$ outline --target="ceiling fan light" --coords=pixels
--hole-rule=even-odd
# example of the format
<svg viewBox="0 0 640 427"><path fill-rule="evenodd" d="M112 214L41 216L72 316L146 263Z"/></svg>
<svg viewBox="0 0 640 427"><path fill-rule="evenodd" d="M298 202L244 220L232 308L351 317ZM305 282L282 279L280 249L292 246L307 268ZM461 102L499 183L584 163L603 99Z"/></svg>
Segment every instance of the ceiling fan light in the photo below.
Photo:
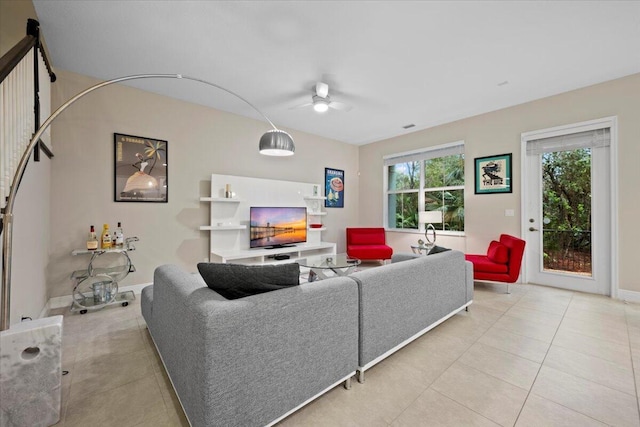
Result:
<svg viewBox="0 0 640 427"><path fill-rule="evenodd" d="M275 129L273 129L266 132L260 139L259 148L260 153L264 155L275 156L289 156L293 155L295 151L295 147L293 139L287 132Z"/></svg>
<svg viewBox="0 0 640 427"><path fill-rule="evenodd" d="M328 103L322 100L316 100L313 105L314 110L317 112L322 113L327 111L329 107Z"/></svg>

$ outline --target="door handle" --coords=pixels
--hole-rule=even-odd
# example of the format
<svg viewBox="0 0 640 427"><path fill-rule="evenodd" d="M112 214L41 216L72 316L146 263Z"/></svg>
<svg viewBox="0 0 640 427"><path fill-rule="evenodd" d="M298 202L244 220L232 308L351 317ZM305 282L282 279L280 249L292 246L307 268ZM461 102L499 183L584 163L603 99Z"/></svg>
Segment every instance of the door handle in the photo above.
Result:
<svg viewBox="0 0 640 427"><path fill-rule="evenodd" d="M539 231L538 229L533 227L529 227L529 231L533 232L534 231Z"/></svg>

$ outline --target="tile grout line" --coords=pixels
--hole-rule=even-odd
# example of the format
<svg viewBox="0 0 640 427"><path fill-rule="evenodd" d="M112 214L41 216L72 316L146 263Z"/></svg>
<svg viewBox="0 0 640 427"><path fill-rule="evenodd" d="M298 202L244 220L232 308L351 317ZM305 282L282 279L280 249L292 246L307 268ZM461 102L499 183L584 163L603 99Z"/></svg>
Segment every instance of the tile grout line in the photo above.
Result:
<svg viewBox="0 0 640 427"><path fill-rule="evenodd" d="M516 425L518 420L531 393L540 372L543 366L555 338L560 327L565 318L566 311L568 311L570 305L573 300L573 293L570 301L562 316L562 320L558 326L543 360L541 363L535 378L530 389L527 394L525 401L515 421L514 426ZM570 411L575 412L600 423L607 424L606 422L595 418L589 415L579 411L575 409L570 408L562 404L546 398L547 397L537 396L543 399L548 400ZM577 376L576 377L613 390L612 388L588 379Z"/></svg>
<svg viewBox="0 0 640 427"><path fill-rule="evenodd" d="M478 342L487 332L490 329L494 326L496 322L502 318L506 312L506 311L492 322L488 327L483 334L470 344L467 347L455 360L448 365L446 369L432 381L397 417L393 419L391 425L414 403L430 389L435 392L460 405L478 415L498 425L501 424L483 415L462 403L431 388L434 383L468 352L470 348ZM494 309L490 309L494 311L499 311ZM471 366L470 368L477 370ZM517 302L512 305L513 307Z"/></svg>
<svg viewBox="0 0 640 427"><path fill-rule="evenodd" d="M417 401L426 392L431 389L431 386L452 366L483 336L486 332L482 334L482 335L473 342L467 346L463 352L443 370L443 372L431 381L431 383L414 399L410 403L402 412L395 417L389 425L390 426L400 417L405 413L407 409ZM447 398L473 412L492 422L495 422L463 404L447 396L443 395L436 390L432 389L435 392ZM496 319L487 329L488 331L502 316L502 315Z"/></svg>
<svg viewBox="0 0 640 427"><path fill-rule="evenodd" d="M558 325L545 354L541 362L535 377L528 391L527 390L527 395L519 412L514 423L514 427L516 425L528 400L534 386L550 350L556 335L565 317L565 315L568 310L572 300L573 300L573 292L569 301L562 315L561 321Z"/></svg>

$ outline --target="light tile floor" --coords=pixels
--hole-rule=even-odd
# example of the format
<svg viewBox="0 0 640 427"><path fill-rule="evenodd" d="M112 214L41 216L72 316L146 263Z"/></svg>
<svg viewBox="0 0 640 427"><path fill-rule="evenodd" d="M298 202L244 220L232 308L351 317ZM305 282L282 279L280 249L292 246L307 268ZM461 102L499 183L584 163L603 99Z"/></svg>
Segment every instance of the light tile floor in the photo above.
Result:
<svg viewBox="0 0 640 427"><path fill-rule="evenodd" d="M512 294L505 294L505 286L476 283L473 305L369 370L365 385L353 380L352 390L336 388L281 422L282 426L640 426L640 304L627 304L604 297L531 285L512 285ZM140 311L139 298L128 307L113 306L80 316L62 308L51 314L64 314L63 368L70 373L63 377L62 426L184 426L188 425L150 338Z"/></svg>

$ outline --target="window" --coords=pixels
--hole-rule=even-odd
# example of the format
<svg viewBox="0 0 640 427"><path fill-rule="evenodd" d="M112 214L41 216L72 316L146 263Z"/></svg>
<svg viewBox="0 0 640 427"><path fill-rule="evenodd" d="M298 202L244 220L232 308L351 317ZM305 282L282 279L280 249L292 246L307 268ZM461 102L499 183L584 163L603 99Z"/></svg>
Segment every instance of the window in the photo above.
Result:
<svg viewBox="0 0 640 427"><path fill-rule="evenodd" d="M387 156L384 160L384 176L386 196L385 200L386 224L387 229L404 230L423 230L418 221L418 212L422 210L429 211L441 211L443 215L443 223L433 224L436 230L464 232L464 142L457 142L427 149Z"/></svg>

